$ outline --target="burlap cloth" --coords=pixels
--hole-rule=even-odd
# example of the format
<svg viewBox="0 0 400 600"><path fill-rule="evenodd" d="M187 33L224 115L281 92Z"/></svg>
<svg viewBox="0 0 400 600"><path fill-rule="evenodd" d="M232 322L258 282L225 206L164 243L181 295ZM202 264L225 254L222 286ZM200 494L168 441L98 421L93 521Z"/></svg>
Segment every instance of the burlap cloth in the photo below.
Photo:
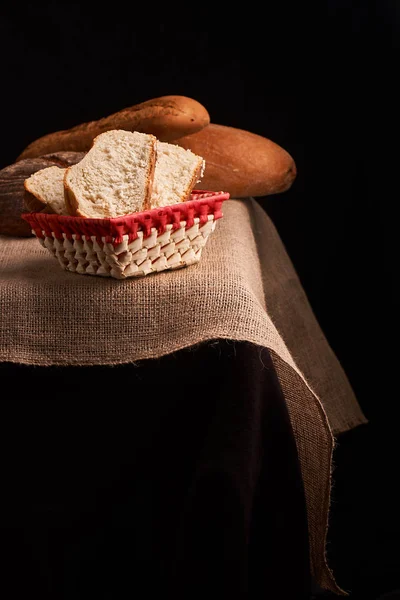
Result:
<svg viewBox="0 0 400 600"><path fill-rule="evenodd" d="M244 201L232 200L224 203L224 218L219 221L205 248L200 263L180 270L120 281L62 271L57 262L35 239L0 238L0 361L38 365L101 365L127 363L162 356L180 349L218 338L246 341L269 348L287 404L296 440L302 470L307 504L312 573L320 586L340 593L326 560L326 539L328 523L334 436L366 422L344 372L317 323L295 271L271 220L252 198Z"/></svg>

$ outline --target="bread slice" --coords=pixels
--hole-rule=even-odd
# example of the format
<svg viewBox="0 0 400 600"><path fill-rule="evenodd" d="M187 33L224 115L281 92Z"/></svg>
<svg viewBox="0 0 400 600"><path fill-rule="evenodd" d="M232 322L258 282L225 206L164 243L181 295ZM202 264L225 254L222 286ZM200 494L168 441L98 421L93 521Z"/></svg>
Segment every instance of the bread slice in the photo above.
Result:
<svg viewBox="0 0 400 600"><path fill-rule="evenodd" d="M111 218L149 209L156 159L156 146L157 138L153 135L122 130L111 130L98 135L94 140L92 147L83 159L77 164L66 169L64 177L64 185L65 203L69 214L92 218Z"/></svg>
<svg viewBox="0 0 400 600"><path fill-rule="evenodd" d="M191 151L182 148L177 145L158 141L157 144L157 159L155 169L153 188L151 199L151 208L159 207L176 204L187 200L190 196L191 192L194 187L201 179L204 173L205 163L203 158L195 154Z"/></svg>
<svg viewBox="0 0 400 600"><path fill-rule="evenodd" d="M64 215L68 214L66 208L64 200L64 187L63 180L66 169L55 166L50 166L34 173L24 181L24 202L28 211L39 211Z"/></svg>

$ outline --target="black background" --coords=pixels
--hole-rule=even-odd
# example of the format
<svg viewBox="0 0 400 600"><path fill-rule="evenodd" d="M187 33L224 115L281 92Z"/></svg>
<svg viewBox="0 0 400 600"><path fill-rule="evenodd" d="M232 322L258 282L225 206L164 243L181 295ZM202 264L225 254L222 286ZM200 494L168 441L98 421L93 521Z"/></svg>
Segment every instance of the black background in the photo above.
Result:
<svg viewBox="0 0 400 600"><path fill-rule="evenodd" d="M387 191L385 184L391 179L391 139L395 143L396 89L399 18L395 2L350 2L346 0L323 1L312 3L229 6L221 19L213 6L200 5L194 10L152 6L130 9L119 3L88 10L75 4L21 6L17 3L2 9L0 30L1 72L1 168L13 162L26 145L41 135L105 116L120 109L157 96L179 94L195 98L208 109L212 122L241 128L268 137L288 150L297 164L298 176L291 189L283 194L258 199L276 225L325 334L343 366L374 431L366 442L370 461L395 465L394 418L396 397L391 370L394 361L383 347L394 336L394 296L391 287L397 267L394 256L394 205L397 201L395 185ZM397 585L394 573L400 572L400 562L386 575L377 575L376 593ZM346 586L368 576L360 570L359 579L341 564L338 552L337 562ZM366 527L370 527L382 505L371 507ZM382 447L390 438L392 445L381 454L372 452L372 447ZM392 492L388 480L384 480L382 497ZM364 464L365 478L370 477Z"/></svg>

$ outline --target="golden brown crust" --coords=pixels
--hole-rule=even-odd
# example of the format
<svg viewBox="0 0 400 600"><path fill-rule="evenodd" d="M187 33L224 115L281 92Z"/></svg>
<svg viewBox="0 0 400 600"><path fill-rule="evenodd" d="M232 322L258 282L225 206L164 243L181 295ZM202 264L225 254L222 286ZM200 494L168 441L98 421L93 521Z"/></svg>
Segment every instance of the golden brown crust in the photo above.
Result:
<svg viewBox="0 0 400 600"><path fill-rule="evenodd" d="M65 170L63 181L64 187L64 200L66 208L67 213L72 216L84 216L79 211L79 205L75 195L72 191L68 186L66 182L67 177L70 169L70 167Z"/></svg>
<svg viewBox="0 0 400 600"><path fill-rule="evenodd" d="M62 150L85 152L89 150L95 137L103 132L114 129L120 129L152 134L162 141L170 141L176 138L188 135L201 130L209 124L210 118L206 108L194 99L184 96L165 96L149 100L125 109L101 119L78 125L68 130L53 132L34 141L18 156L17 161Z"/></svg>
<svg viewBox="0 0 400 600"><path fill-rule="evenodd" d="M182 197L181 201L185 201L189 199L192 191L200 178L202 169L203 167L203 160L202 157L199 161L199 164L190 181L187 186L184 194Z"/></svg>
<svg viewBox="0 0 400 600"><path fill-rule="evenodd" d="M154 137L153 142L153 151L151 154L150 162L150 166L147 178L147 190L145 198L143 204L142 210L147 210L151 208L151 199L154 179L154 175L156 163L157 155L157 139L158 138Z"/></svg>
<svg viewBox="0 0 400 600"><path fill-rule="evenodd" d="M203 157L206 165L205 172L201 182L195 188L229 192L232 198L248 197L252 196L257 197L280 193L289 189L296 178L296 165L290 154L276 143L266 138L244 130L212 123L199 132L176 140L175 143Z"/></svg>

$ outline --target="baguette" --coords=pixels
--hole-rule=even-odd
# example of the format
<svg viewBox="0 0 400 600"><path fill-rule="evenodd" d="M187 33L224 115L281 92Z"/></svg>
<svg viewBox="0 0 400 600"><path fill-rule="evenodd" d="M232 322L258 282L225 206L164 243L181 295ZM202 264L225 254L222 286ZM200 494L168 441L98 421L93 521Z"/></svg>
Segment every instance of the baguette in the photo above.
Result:
<svg viewBox="0 0 400 600"><path fill-rule="evenodd" d="M173 142L203 157L207 165L204 176L201 181L201 189L229 192L232 198L257 197L280 193L289 189L296 178L296 165L290 154L280 146L269 139L247 131L231 127L211 123L199 132L178 139Z"/></svg>
<svg viewBox="0 0 400 600"><path fill-rule="evenodd" d="M40 206L32 207L27 207L25 203L25 194L24 181L34 173L50 166L57 166L65 168L80 161L84 155L83 153L70 152L59 152L35 158L22 160L6 167L0 170L0 234L8 236L29 237L33 235L29 224L21 218L21 213L36 210L41 210Z"/></svg>
<svg viewBox="0 0 400 600"><path fill-rule="evenodd" d="M31 158L58 151L73 151L86 152L91 148L94 138L106 131L117 129L147 133L155 136L161 141L171 141L176 138L197 132L209 124L210 120L209 114L203 105L191 98L184 96L171 95L149 100L125 109L101 119L77 125L71 129L54 132L39 138L26 147L16 160Z"/></svg>

